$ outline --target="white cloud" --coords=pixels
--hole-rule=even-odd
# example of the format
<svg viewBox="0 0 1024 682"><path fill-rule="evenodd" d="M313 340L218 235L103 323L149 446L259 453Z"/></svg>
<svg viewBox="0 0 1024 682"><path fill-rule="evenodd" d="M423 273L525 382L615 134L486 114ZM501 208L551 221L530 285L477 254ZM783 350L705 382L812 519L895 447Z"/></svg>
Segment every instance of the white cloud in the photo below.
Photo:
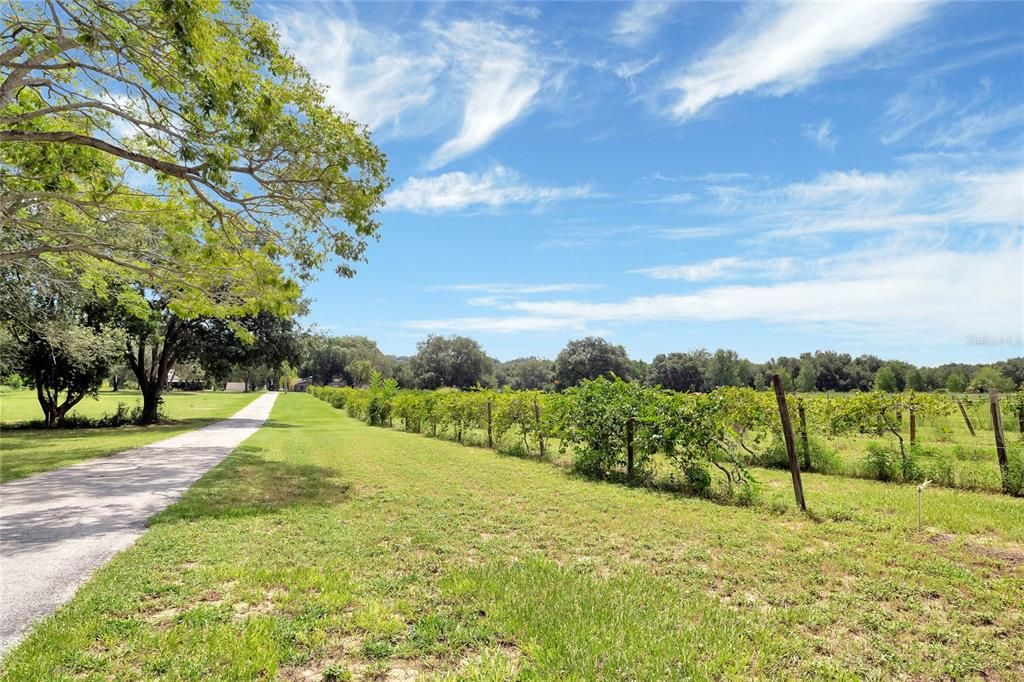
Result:
<svg viewBox="0 0 1024 682"><path fill-rule="evenodd" d="M705 239L719 237L728 233L728 229L721 227L706 226L702 227L672 228L662 228L657 231L658 236L665 239L674 240Z"/></svg>
<svg viewBox="0 0 1024 682"><path fill-rule="evenodd" d="M400 186L386 195L386 209L391 210L403 210L419 213L431 213L459 211L474 207L500 208L511 204L542 205L561 200L576 199L592 196L593 192L589 184L559 187L534 186L524 182L515 171L497 165L482 173L452 172L430 177L411 177Z"/></svg>
<svg viewBox="0 0 1024 682"><path fill-rule="evenodd" d="M856 251L816 262L816 272L805 279L768 284L707 287L691 294L644 296L601 302L573 300L504 302L498 307L514 312L506 316L483 316L413 321L405 324L416 329L441 329L466 332L544 332L585 329L595 324L636 324L658 321L721 321L752 320L784 326L817 325L842 336L869 339L874 343L897 338L906 343L938 344L964 342L969 335L1018 336L1024 321L1024 293L1019 285L1024 269L1019 237L990 250L967 252L948 250L911 250L902 244L880 249Z"/></svg>
<svg viewBox="0 0 1024 682"><path fill-rule="evenodd" d="M547 332L571 330L582 330L586 327L580 321L528 316L484 317L466 317L426 320L413 320L405 322L404 326L409 328L434 332L443 331L462 333L504 333Z"/></svg>
<svg viewBox="0 0 1024 682"><path fill-rule="evenodd" d="M632 79L648 70L660 60L660 56L656 56L648 60L632 60L621 63L614 68L613 72L617 77L628 80Z"/></svg>
<svg viewBox="0 0 1024 682"><path fill-rule="evenodd" d="M486 144L502 129L527 112L540 91L546 76L544 65L529 48L530 36L522 31L514 31L495 23L461 21L453 24L442 33L453 48L461 75L469 84L466 94L461 126L456 136L441 145L431 156L426 166L430 169L436 169Z"/></svg>
<svg viewBox="0 0 1024 682"><path fill-rule="evenodd" d="M733 279L741 277L766 277L776 279L793 274L795 263L792 258L778 258L750 259L732 256L712 259L700 262L680 265L660 265L629 271L659 280L681 280L693 282L720 279Z"/></svg>
<svg viewBox="0 0 1024 682"><path fill-rule="evenodd" d="M1024 105L1018 105L999 110L993 110L963 115L947 126L936 130L926 146L947 148L954 147L972 147L987 142L990 137L1008 130L1024 128Z"/></svg>
<svg viewBox="0 0 1024 682"><path fill-rule="evenodd" d="M327 85L326 100L376 131L392 135L423 135L456 125L458 131L431 154L427 166L434 170L487 144L504 128L528 112L538 101L543 89L556 79L549 79L549 59L537 51L533 32L527 28L512 28L496 21L462 20L443 25L428 21L417 30L398 35L381 26L365 27L354 18L294 11L282 11L274 17L281 30L283 43L317 80Z"/></svg>
<svg viewBox="0 0 1024 682"><path fill-rule="evenodd" d="M856 326L880 335L910 334L924 343L962 339L969 334L1018 335L1022 325L1022 255L1019 240L989 251L967 252L944 250L914 252L907 250L858 252L834 259L828 272L815 278L761 286L744 285L707 288L688 295L641 296L619 301L597 303L571 300L542 302L522 301L510 306L517 311L546 320L561 320L579 324L595 322L632 323L661 320L756 320L779 324L817 323Z"/></svg>
<svg viewBox="0 0 1024 682"><path fill-rule="evenodd" d="M994 101L999 92L992 79L984 78L974 92L962 102L942 93L940 87L930 80L924 86L916 86L895 96L890 100L880 121L883 131L881 137L884 144L892 144L909 138L927 148L938 149L968 148L977 149L987 146L992 137L1008 131L1024 131L1024 105Z"/></svg>
<svg viewBox="0 0 1024 682"><path fill-rule="evenodd" d="M902 233L934 229L967 232L982 227L1000 231L1019 230L1024 209L1024 168L1014 168L983 172L945 170L932 164L889 173L865 173L857 171L827 172L811 181L764 189L736 186L711 188L713 200L708 210L729 216L735 226L745 225L763 237L787 237L834 233L879 232Z"/></svg>
<svg viewBox="0 0 1024 682"><path fill-rule="evenodd" d="M514 283L479 283L431 286L431 290L442 290L472 292L483 292L496 295L521 295L574 292L597 289L600 285L572 282L564 282L560 283L538 284Z"/></svg>
<svg viewBox="0 0 1024 682"><path fill-rule="evenodd" d="M909 91L898 94L889 100L881 122L885 130L881 138L884 144L893 144L904 139L916 130L943 115L953 108L953 103L944 96L913 91Z"/></svg>
<svg viewBox="0 0 1024 682"><path fill-rule="evenodd" d="M851 59L894 37L925 16L928 9L928 3L895 3L848 2L844 3L789 3L767 9L757 4L736 32L721 42L666 85L670 91L680 91L681 95L668 111L671 117L682 120L692 117L716 100L755 91L781 96L817 81L827 68Z"/></svg>
<svg viewBox="0 0 1024 682"><path fill-rule="evenodd" d="M300 62L306 66L317 80L327 86L326 97L328 102L373 129L398 130L404 114L426 107L435 97L438 79L447 64L427 47L408 44L397 36L384 30L369 31L354 20L292 11L282 13L276 17L284 43Z"/></svg>
<svg viewBox="0 0 1024 682"><path fill-rule="evenodd" d="M635 0L630 6L622 11L615 17L612 27L612 39L620 43L634 47L638 46L654 34L662 24L667 13L672 9L673 3Z"/></svg>
<svg viewBox="0 0 1024 682"><path fill-rule="evenodd" d="M834 151L838 139L833 135L832 123L830 119L826 119L818 124L808 124L804 126L803 131L805 137L814 142L820 148L829 151Z"/></svg>

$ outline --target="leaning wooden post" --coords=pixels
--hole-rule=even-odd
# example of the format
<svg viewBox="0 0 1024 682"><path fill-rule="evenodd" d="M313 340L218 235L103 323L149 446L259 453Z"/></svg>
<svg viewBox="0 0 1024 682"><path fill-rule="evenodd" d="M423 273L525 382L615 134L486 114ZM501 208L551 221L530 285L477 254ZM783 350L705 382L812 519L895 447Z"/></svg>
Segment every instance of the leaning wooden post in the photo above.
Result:
<svg viewBox="0 0 1024 682"><path fill-rule="evenodd" d="M800 424L804 463L804 468L808 470L811 468L811 460L808 433L806 419L806 413L804 403L802 398L797 398L798 415Z"/></svg>
<svg viewBox="0 0 1024 682"><path fill-rule="evenodd" d="M970 433L972 437L976 436L975 431L964 406L961 400L957 399L956 401L959 408L961 414Z"/></svg>
<svg viewBox="0 0 1024 682"><path fill-rule="evenodd" d="M626 435L627 457L627 477L632 479L634 466L634 419L631 417L626 420Z"/></svg>
<svg viewBox="0 0 1024 682"><path fill-rule="evenodd" d="M799 462L797 456L793 431L781 378L778 374L772 374L772 382L777 401L787 453L789 465L792 476L794 492L797 504L802 510L806 511L806 505L803 492Z"/></svg>
<svg viewBox="0 0 1024 682"><path fill-rule="evenodd" d="M538 401L535 397L534 402L534 412L539 444L539 453L541 458L543 459L545 455L545 444L541 421L541 409Z"/></svg>
<svg viewBox="0 0 1024 682"><path fill-rule="evenodd" d="M494 448L493 437L493 424L492 413L493 407L492 400L488 399L486 404L487 426L487 436L488 448L492 449Z"/></svg>
<svg viewBox="0 0 1024 682"><path fill-rule="evenodd" d="M1009 493L1009 479L1008 462L998 395L997 391L991 391L989 395L991 415L998 461L1002 480L1002 488L1004 493Z"/></svg>

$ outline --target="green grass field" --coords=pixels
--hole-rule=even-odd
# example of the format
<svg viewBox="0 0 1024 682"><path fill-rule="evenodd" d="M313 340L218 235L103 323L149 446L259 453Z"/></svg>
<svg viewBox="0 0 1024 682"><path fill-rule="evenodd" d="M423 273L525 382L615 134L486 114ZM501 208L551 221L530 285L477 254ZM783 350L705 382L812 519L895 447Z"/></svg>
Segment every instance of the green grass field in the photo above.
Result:
<svg viewBox="0 0 1024 682"><path fill-rule="evenodd" d="M170 422L147 427L131 427L72 429L11 429L4 426L40 418L41 412L34 392L30 391L0 393L0 483L136 447L206 425L229 416L256 398L254 393L196 392L172 392L164 395L164 412ZM76 406L74 413L95 417L115 412L119 402L133 407L142 401L139 392L120 391L116 393L101 392L97 399L87 398Z"/></svg>
<svg viewBox="0 0 1024 682"><path fill-rule="evenodd" d="M311 680L435 678L477 680L527 679L856 678L1022 678L1024 668L1024 502L1009 497L951 490L927 490L924 530L916 530L916 488L829 476L806 476L805 489L816 521L794 511L785 473L757 470L766 492L760 506L744 508L575 477L561 467L362 424L308 395L281 395L272 415L276 428L264 428L153 522L147 535L101 570L70 603L9 654L0 677L5 680L266 679Z"/></svg>

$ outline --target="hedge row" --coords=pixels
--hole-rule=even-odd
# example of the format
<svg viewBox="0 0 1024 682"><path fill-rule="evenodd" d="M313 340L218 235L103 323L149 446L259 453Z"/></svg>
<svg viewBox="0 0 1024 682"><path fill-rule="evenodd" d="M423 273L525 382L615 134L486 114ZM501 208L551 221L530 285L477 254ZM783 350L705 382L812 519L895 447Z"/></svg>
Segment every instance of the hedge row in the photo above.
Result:
<svg viewBox="0 0 1024 682"><path fill-rule="evenodd" d="M394 382L375 377L369 389L313 387L308 390L327 403L375 426L399 426L408 431L544 457L553 445L571 456L576 470L600 477L645 478L651 473L655 453L661 453L672 468L672 477L690 492L702 494L709 492L712 468L722 472L727 493L749 494L749 465L783 467L788 463L779 423L778 408L773 393L746 388L722 387L705 394L676 393L616 379L598 378L560 393L504 390L400 390ZM947 458L922 448L919 442L904 443L905 419L932 420L948 417L957 409L953 399L935 394L891 394L877 391L833 397L811 396L789 397L803 470L840 474L836 453L808 431L828 437L857 434L889 437L870 449L858 474L882 480L917 482L928 479L944 485L956 485L956 477ZM1011 464L1009 493L1024 492L1024 467L1015 454Z"/></svg>

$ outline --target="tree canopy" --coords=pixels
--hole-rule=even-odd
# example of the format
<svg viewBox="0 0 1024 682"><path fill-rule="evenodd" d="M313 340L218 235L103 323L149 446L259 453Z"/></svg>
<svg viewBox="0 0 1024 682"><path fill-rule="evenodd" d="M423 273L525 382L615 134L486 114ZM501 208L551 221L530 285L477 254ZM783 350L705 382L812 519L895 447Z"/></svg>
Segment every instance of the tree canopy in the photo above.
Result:
<svg viewBox="0 0 1024 682"><path fill-rule="evenodd" d="M587 337L574 341L570 341L558 355L555 361L555 378L559 387L567 387L574 386L584 379L595 379L600 376L611 377L615 376L627 380L632 378L632 365L623 346L614 344L598 337Z"/></svg>
<svg viewBox="0 0 1024 682"><path fill-rule="evenodd" d="M178 288L174 304L177 314L258 312L224 309L250 300L287 268L300 280L310 277L333 258L338 273L347 277L380 227L374 217L388 183L385 156L374 146L365 127L325 105L322 89L295 60L281 49L273 28L250 13L246 2L116 2L105 0L48 0L4 5L0 93L0 263L21 268L26 261L40 261L51 276L67 278L72 263L82 284L97 286L113 278Z"/></svg>

